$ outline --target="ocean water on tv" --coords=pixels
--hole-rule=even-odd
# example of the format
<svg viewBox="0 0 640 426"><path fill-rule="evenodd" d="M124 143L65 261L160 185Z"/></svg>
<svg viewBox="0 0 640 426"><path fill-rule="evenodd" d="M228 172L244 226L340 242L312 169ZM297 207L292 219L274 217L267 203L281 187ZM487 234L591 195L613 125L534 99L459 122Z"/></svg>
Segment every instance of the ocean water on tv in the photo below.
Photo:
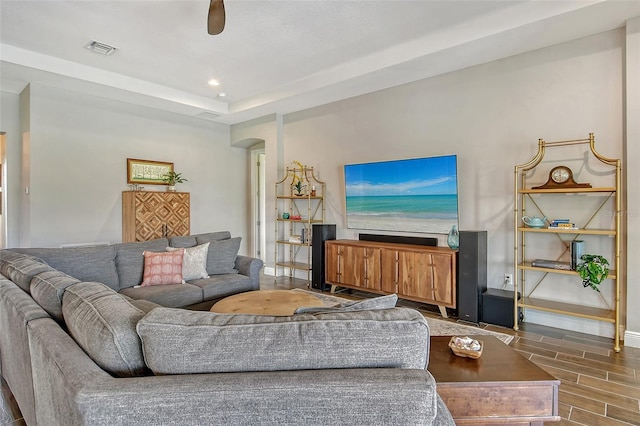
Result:
<svg viewBox="0 0 640 426"><path fill-rule="evenodd" d="M446 195L405 195L383 196L351 196L346 198L347 215L352 216L370 216L403 218L422 219L456 220L458 215L457 194L448 194Z"/></svg>

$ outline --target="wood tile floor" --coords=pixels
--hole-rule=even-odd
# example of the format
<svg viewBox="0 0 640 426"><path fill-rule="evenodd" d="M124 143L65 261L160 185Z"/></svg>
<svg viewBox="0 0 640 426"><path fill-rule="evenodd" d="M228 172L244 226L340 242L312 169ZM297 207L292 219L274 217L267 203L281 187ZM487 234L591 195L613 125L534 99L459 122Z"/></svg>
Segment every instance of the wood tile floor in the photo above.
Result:
<svg viewBox="0 0 640 426"><path fill-rule="evenodd" d="M604 338L532 324L524 324L518 332L494 325L481 324L482 328L510 334L516 336L510 345L523 355L562 381L559 390L559 409L562 420L548 425L625 426L623 425L640 425L640 349L623 347L620 353L615 353L612 349L612 340ZM21 426L25 424L13 396L4 381L0 376L0 425ZM275 280L271 277L264 277L261 281L261 289L274 289L307 288L305 281L282 278ZM413 307L428 315L439 317L436 307L411 302L401 301L399 305ZM349 298L357 298L375 296L367 293L353 292L340 295Z"/></svg>

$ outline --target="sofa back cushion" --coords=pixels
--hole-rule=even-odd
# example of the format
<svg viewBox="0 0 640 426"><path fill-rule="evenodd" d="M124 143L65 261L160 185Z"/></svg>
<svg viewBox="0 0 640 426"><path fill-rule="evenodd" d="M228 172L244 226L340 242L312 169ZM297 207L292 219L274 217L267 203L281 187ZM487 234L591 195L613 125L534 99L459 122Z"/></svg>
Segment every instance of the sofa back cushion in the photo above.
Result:
<svg viewBox="0 0 640 426"><path fill-rule="evenodd" d="M115 244L116 254L116 258L115 262L119 279L119 289L128 288L135 286L140 285L143 280L144 262L143 251L160 252L164 252L168 244L168 240L164 237L159 239L142 242L135 242Z"/></svg>
<svg viewBox="0 0 640 426"><path fill-rule="evenodd" d="M62 308L62 299L66 288L81 281L58 270L51 270L42 272L32 278L31 285L31 294L34 300L55 320L59 323L64 323Z"/></svg>
<svg viewBox="0 0 640 426"><path fill-rule="evenodd" d="M104 370L117 377L128 377L145 375L147 372L142 354L141 343L136 331L136 324L146 313L135 307L124 297L103 284L94 282L79 282L68 287L63 295L63 314L69 333L83 350Z"/></svg>
<svg viewBox="0 0 640 426"><path fill-rule="evenodd" d="M7 249L0 251L0 273L11 280L23 290L29 293L31 280L36 275L42 272L54 269L42 260L34 256L21 253L16 251Z"/></svg>
<svg viewBox="0 0 640 426"><path fill-rule="evenodd" d="M217 275L222 274L237 273L235 266L235 261L240 247L241 237L237 237L223 240L210 240L204 237L196 237L198 244L210 243L208 249L206 270L209 275Z"/></svg>
<svg viewBox="0 0 640 426"><path fill-rule="evenodd" d="M145 316L137 325L137 331L142 340L144 354L147 365L155 374L173 374L351 368L398 368L423 369L427 367L429 350L429 329L426 321L420 313L412 309L400 308L333 313L302 314L280 317L249 315L229 315L158 307Z"/></svg>
<svg viewBox="0 0 640 426"><path fill-rule="evenodd" d="M82 281L94 281L101 282L114 289L118 289L119 280L115 264L116 251L114 245L101 245L99 246L73 247L63 248L25 248L15 249L16 251L21 252L35 256L43 260L52 267Z"/></svg>
<svg viewBox="0 0 640 426"><path fill-rule="evenodd" d="M203 242L210 242L223 240L232 238L229 231L218 231L216 232L206 233L190 235L191 236L174 236L170 238L170 246L177 248L185 248L192 247ZM198 243L197 238L200 238L202 242Z"/></svg>

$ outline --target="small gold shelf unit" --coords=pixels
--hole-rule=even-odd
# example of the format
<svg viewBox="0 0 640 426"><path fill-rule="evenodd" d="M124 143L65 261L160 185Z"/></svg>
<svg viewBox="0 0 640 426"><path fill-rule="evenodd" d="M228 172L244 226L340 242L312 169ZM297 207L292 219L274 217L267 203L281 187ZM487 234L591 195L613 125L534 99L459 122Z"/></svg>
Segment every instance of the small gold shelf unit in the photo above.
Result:
<svg viewBox="0 0 640 426"><path fill-rule="evenodd" d="M275 238L275 275L277 279L279 268L286 268L290 277L295 277L295 271L300 270L306 273L307 286L310 286L312 266L312 249L311 240L313 224L322 224L325 220L325 196L326 184L315 176L313 167L303 166L302 168L294 167L287 167L283 178L275 184L276 211ZM301 184L301 192L297 191L294 185L299 180ZM299 216L299 219L292 219Z"/></svg>
<svg viewBox="0 0 640 426"><path fill-rule="evenodd" d="M515 166L514 203L514 330L518 331L519 307L525 312L529 309L548 312L610 323L614 324L614 343L613 350L620 352L620 282L617 272L620 266L620 249L621 245L620 226L621 198L621 160L605 157L596 151L594 134L590 133L587 139L568 140L549 142L538 139L538 152L529 162ZM526 246L527 237L536 234L545 234L554 235L565 245L564 254L568 253L570 242L586 235L614 238L612 257L602 253L610 262L610 271L607 278L613 282L612 286L614 293L610 302L600 295L608 308L599 308L583 306L578 303L567 303L534 297L534 293L547 278L559 275L574 275L580 280L578 273L573 270L566 270L531 266L531 259L527 257ZM588 144L590 152L598 161L610 167L615 181L615 186L583 188L570 188L532 189L527 184L527 175L543 161L547 149L580 144ZM533 195L542 197L550 194L568 194L601 196L602 200L591 214L589 219L577 229L530 228L522 225L522 217L527 215L527 206L530 202L538 212L545 215ZM593 229L589 227L596 217L603 213L604 206L613 204L615 211L612 229ZM531 286L527 282L527 272L532 272L543 276Z"/></svg>

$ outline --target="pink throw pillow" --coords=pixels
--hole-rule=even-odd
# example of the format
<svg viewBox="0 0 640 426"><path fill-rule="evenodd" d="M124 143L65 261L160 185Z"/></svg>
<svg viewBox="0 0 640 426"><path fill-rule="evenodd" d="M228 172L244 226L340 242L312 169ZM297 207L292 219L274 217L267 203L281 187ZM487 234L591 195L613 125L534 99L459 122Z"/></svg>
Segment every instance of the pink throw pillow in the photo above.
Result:
<svg viewBox="0 0 640 426"><path fill-rule="evenodd" d="M145 260L144 265L144 269L143 280L140 286L166 285L169 284L179 284L184 283L182 275L182 268L184 253L184 249L170 252L154 252L144 251L143 254Z"/></svg>

